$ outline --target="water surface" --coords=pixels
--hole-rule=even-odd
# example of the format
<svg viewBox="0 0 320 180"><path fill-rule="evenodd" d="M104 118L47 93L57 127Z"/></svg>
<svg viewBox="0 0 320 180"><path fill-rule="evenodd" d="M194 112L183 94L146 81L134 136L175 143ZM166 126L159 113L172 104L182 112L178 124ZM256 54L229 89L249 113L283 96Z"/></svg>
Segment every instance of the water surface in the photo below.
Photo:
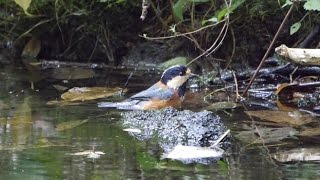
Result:
<svg viewBox="0 0 320 180"><path fill-rule="evenodd" d="M111 110L97 108L95 102L69 106L46 106L47 101L57 97L57 92L45 90L33 91L29 88L29 83L18 75L18 70L10 73L3 70L1 75L0 110L0 179L112 179L314 179L320 176L319 162L303 162L281 163L275 161L270 155L269 148L262 146L251 146L234 139L231 147L227 152L225 157L218 161L207 164L184 164L178 161L173 161L161 158L162 151L155 141L139 141L122 130L120 112ZM242 118L240 111L230 111L232 116L224 115L223 120L233 133L239 129ZM67 129L57 131L57 126L64 122L76 122L86 119L86 123ZM98 158L89 158L85 155L73 155L77 153L92 149L106 153Z"/></svg>

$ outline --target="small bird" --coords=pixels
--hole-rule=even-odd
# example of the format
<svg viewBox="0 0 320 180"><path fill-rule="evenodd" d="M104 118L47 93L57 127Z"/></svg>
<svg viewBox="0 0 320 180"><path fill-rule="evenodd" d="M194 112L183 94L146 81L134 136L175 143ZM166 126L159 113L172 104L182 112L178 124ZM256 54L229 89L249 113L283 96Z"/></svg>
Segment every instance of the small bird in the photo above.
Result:
<svg viewBox="0 0 320 180"><path fill-rule="evenodd" d="M177 108L181 107L181 104L184 98L187 82L189 78L197 76L198 75L192 74L190 69L185 66L181 65L175 65L165 70L162 75L160 80L149 88L130 97L127 100L120 102L115 103L109 102L98 103L98 107L105 107L121 109L134 110L143 110L156 109L160 109L171 106Z"/></svg>

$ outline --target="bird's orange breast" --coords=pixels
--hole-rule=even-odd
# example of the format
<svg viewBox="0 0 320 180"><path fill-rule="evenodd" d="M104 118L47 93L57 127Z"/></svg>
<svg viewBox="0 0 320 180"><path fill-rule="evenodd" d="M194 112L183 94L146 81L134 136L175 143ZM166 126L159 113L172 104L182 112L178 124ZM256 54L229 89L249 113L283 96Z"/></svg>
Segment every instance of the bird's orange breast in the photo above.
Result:
<svg viewBox="0 0 320 180"><path fill-rule="evenodd" d="M149 99L151 100L146 102L142 105L142 109L144 110L155 109L162 109L166 107L171 107L180 108L181 106L182 100L179 96L178 93L175 93L174 96L167 100L153 99Z"/></svg>

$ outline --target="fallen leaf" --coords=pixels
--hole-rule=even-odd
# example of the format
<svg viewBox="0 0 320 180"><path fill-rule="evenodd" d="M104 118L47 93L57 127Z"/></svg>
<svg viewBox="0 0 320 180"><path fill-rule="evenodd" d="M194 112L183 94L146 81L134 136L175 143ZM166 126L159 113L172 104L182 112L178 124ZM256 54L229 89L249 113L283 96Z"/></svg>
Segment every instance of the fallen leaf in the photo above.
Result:
<svg viewBox="0 0 320 180"><path fill-rule="evenodd" d="M61 98L67 101L84 101L97 99L102 98L106 98L120 93L122 89L118 87L113 88L101 87L74 87L67 92L61 95Z"/></svg>
<svg viewBox="0 0 320 180"><path fill-rule="evenodd" d="M275 93L278 97L279 100L286 101L292 100L294 98L298 98L305 95L302 94L307 92L311 93L315 92L315 89L320 86L320 82L314 82L300 83L294 82L292 83L284 83L277 86L277 91L276 89Z"/></svg>
<svg viewBox="0 0 320 180"><path fill-rule="evenodd" d="M291 127L275 128L270 128L258 127L257 130L244 131L238 132L240 133L235 134L235 137L241 141L247 143L257 144L264 143L272 143L277 142L281 140L294 137L297 133L298 135L298 131Z"/></svg>
<svg viewBox="0 0 320 180"><path fill-rule="evenodd" d="M55 100L51 101L49 101L45 104L49 105L53 105L64 106L76 105L80 105L82 103L80 102L71 102L64 100L59 100L61 101Z"/></svg>
<svg viewBox="0 0 320 180"><path fill-rule="evenodd" d="M74 153L70 155L83 156L87 156L89 158L96 159L100 157L100 156L105 154L104 152L100 151L86 150L86 151Z"/></svg>
<svg viewBox="0 0 320 180"><path fill-rule="evenodd" d="M316 136L320 136L320 128L306 128L308 129L301 130L298 135L298 136L311 137Z"/></svg>
<svg viewBox="0 0 320 180"><path fill-rule="evenodd" d="M83 120L81 120L71 121L63 122L57 125L56 127L56 131L63 131L65 130L74 128L83 124L87 122L89 120L87 119Z"/></svg>
<svg viewBox="0 0 320 180"><path fill-rule="evenodd" d="M299 148L293 149L286 151L277 151L277 153L273 155L273 158L280 162L284 162L301 161L320 161L320 148L312 147L314 148Z"/></svg>
<svg viewBox="0 0 320 180"><path fill-rule="evenodd" d="M260 110L258 111L244 111L250 116L254 116L267 121L279 123L285 123L290 125L299 126L307 124L311 122L313 122L313 118L311 115L305 114L301 114L300 112L296 111L291 112L285 111L264 110Z"/></svg>
<svg viewBox="0 0 320 180"><path fill-rule="evenodd" d="M217 102L212 104L205 108L208 110L215 111L221 110L232 109L233 109L239 106L238 105L238 104L233 102L223 101L221 102Z"/></svg>
<svg viewBox="0 0 320 180"><path fill-rule="evenodd" d="M176 145L173 150L167 154L164 154L163 157L166 158L180 160L193 159L208 158L212 158L221 157L223 154L224 152L225 151L219 148L208 148L200 147L190 146Z"/></svg>
<svg viewBox="0 0 320 180"><path fill-rule="evenodd" d="M129 128L125 129L122 130L124 131L136 133L140 133L143 132L139 129Z"/></svg>

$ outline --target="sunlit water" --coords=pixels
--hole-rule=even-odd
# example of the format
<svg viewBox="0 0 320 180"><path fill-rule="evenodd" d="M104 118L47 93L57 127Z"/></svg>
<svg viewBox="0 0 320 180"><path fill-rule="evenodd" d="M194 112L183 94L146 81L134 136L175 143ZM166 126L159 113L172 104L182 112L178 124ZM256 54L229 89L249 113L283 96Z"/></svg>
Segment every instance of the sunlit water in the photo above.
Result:
<svg viewBox="0 0 320 180"><path fill-rule="evenodd" d="M53 98L52 94L35 91L31 91L27 82L18 80L10 75L2 74L0 96L0 179L94 179L317 179L320 175L320 167L318 162L279 163L271 158L267 149L262 146L257 147L245 145L235 140L223 159L206 165L202 164L184 164L180 162L160 158L162 153L156 142L150 141L139 141L122 130L119 112L96 108L96 102L71 106L46 106L47 100ZM87 122L78 126L66 128L58 131L57 126L64 122L78 121L87 119ZM86 155L74 155L87 150L106 153L99 157L90 158ZM224 120L232 131L237 131L237 119L229 119L225 115ZM235 110L234 117L240 118Z"/></svg>

